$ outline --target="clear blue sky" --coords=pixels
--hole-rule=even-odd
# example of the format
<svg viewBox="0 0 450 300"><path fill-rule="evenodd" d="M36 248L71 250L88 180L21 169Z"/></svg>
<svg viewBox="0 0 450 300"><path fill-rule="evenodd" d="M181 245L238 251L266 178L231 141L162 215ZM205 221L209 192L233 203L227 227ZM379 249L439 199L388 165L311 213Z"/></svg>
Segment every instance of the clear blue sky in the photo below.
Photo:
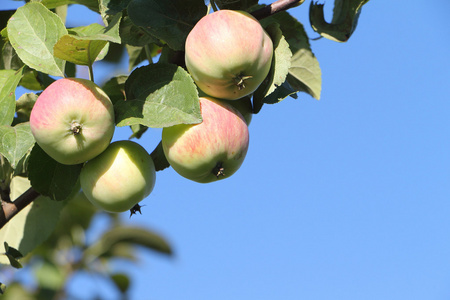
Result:
<svg viewBox="0 0 450 300"><path fill-rule="evenodd" d="M427 1L371 1L363 7L358 26L350 41L342 44L323 39L310 42L322 68L323 88L320 102L303 93L297 100L289 98L276 105L263 107L262 112L254 117L250 127L250 148L244 165L232 178L205 186L186 180L170 169L158 173L154 191L144 202L143 215L128 219L128 214L122 215L127 222L147 226L165 236L176 250L173 260L140 250L142 262L139 266L118 264L118 269L130 271L134 281L131 299L188 299L205 300L256 299L261 300L384 299L450 299L450 57L449 19L450 4L447 0ZM289 11L304 24L311 37L316 37L309 25L308 10L310 0ZM151 152L160 138L160 130L152 130L139 141ZM97 78L113 75L110 68L96 67ZM127 139L129 130L119 130L114 139ZM98 281L86 284L86 295L90 295ZM80 291L76 283L86 281L82 278L74 281L73 289ZM325 9L332 10L332 1L327 1Z"/></svg>

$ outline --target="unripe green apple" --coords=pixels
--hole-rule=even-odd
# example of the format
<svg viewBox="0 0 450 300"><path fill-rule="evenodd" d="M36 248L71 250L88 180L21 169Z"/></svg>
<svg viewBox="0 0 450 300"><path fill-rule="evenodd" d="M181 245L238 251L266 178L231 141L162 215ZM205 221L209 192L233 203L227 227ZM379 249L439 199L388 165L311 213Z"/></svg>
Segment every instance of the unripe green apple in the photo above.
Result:
<svg viewBox="0 0 450 300"><path fill-rule="evenodd" d="M185 45L185 60L187 69L200 89L210 96L223 99L234 100L241 98L254 92L266 77L270 69L273 55L273 43L258 21L251 15L243 11L219 10L204 17L196 24L187 37Z"/></svg>
<svg viewBox="0 0 450 300"><path fill-rule="evenodd" d="M93 204L102 209L111 212L123 212L131 209L133 206L141 201L151 193L155 184L156 175L153 160L145 149L137 143L125 140L126 141L117 141L110 144L107 149L98 156L86 163L81 170L80 179L81 187L86 196Z"/></svg>
<svg viewBox="0 0 450 300"><path fill-rule="evenodd" d="M115 129L113 105L108 96L93 82L85 79L73 78L63 78L52 83L41 93L33 107L30 117L30 125L33 136L40 147L51 157L60 163L69 165L82 163L93 158L102 152L110 143Z"/></svg>
<svg viewBox="0 0 450 300"><path fill-rule="evenodd" d="M201 112L203 120L201 124L181 124L164 128L162 132L162 144L165 156L174 170L182 176L191 180L202 183L207 183L226 178L234 174L239 168L243 162L247 152L249 143L249 133L247 125L242 115L233 107L221 101L208 97L200 97Z"/></svg>

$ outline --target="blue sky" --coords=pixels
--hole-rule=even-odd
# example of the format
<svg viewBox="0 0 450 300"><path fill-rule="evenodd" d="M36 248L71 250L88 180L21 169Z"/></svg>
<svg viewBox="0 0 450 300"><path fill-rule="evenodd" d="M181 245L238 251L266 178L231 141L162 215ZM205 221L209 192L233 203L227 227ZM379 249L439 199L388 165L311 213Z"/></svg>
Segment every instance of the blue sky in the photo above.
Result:
<svg viewBox="0 0 450 300"><path fill-rule="evenodd" d="M165 236L176 251L173 259L139 250L143 261L139 266L118 264L117 268L131 272L133 281L131 299L259 299L313 299L450 299L450 118L450 61L449 57L450 41L448 36L450 1L438 0L432 5L424 1L371 1L364 6L356 31L347 43L337 43L324 39L310 42L321 65L323 84L320 102L303 93L297 100L289 98L276 105L265 106L260 114L254 116L250 128L250 148L242 168L229 179L207 185L191 182L179 176L171 169L158 172L154 191L144 202L143 214L126 220L131 224L147 226ZM316 37L309 25L308 13L309 1L289 11L304 24L311 37ZM160 138L160 130L154 129L139 141L150 153ZM111 69L100 67L95 70L97 78L113 75ZM115 139L127 139L129 130L117 131ZM330 11L333 3L328 0L325 7ZM95 288L95 281L85 289Z"/></svg>

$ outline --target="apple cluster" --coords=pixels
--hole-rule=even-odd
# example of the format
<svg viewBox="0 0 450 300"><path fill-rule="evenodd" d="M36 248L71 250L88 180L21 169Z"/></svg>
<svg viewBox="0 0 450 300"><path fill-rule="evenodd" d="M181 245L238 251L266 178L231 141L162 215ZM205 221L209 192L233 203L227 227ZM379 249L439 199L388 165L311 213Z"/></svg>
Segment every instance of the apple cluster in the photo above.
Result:
<svg viewBox="0 0 450 300"><path fill-rule="evenodd" d="M151 193L155 183L155 168L152 158L144 148L137 143L130 141L118 141L111 143L115 127L115 122L113 104L105 92L90 80L75 78L63 78L54 82L45 89L38 98L32 109L30 117L30 125L32 133L37 143L48 155L61 164L71 165L84 163L80 176L80 181L82 190L88 199L99 208L112 212L121 212L129 210L135 205Z"/></svg>
<svg viewBox="0 0 450 300"><path fill-rule="evenodd" d="M202 122L198 124L180 124L164 128L162 132L162 145L165 157L174 170L182 176L196 182L207 183L229 177L237 171L244 161L249 145L249 125L252 115L252 106L249 95L253 93L267 76L271 66L273 51L272 41L256 19L246 12L226 10L221 10L203 17L194 27L187 37L185 47L185 60L188 71L204 96L199 98ZM64 78L55 81L42 92L31 111L30 122L31 131L38 145L51 157L59 163L68 165L83 164L80 175L81 188L86 197L96 206L109 212L123 212L131 209L151 193L155 184L155 165L147 151L139 144L128 140L111 142L115 127L115 120L113 104L106 93L90 80L75 78Z"/></svg>
<svg viewBox="0 0 450 300"><path fill-rule="evenodd" d="M245 11L220 10L201 18L188 35L185 44L185 61L187 69L197 86L206 96L200 98L200 103L203 123L192 125L182 124L164 128L162 134L162 144L166 158L175 171L184 177L200 183L208 183L228 177L235 173L244 161L249 144L249 136L248 127L252 113L252 107L249 96L258 88L270 71L273 53L273 44L271 39L256 19Z"/></svg>

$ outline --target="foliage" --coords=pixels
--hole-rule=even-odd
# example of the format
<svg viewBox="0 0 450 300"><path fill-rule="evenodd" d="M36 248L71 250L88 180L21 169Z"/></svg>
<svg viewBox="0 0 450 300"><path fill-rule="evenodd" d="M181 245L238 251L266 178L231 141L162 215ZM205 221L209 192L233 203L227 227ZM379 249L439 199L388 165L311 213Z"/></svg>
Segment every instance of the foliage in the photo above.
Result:
<svg viewBox="0 0 450 300"><path fill-rule="evenodd" d="M196 124L202 122L197 88L185 67L183 50L186 37L197 21L212 9L233 9L267 14L259 20L272 39L274 50L272 66L268 76L252 96L253 113L257 115L266 104L276 104L288 97L297 98L297 92L303 92L316 99L320 99L321 87L321 71L302 23L285 11L264 13L266 7L255 0L239 1L222 1L184 0L33 0L14 11L0 11L1 48L0 65L0 192L3 207L14 206L17 211L10 216L4 215L1 219L0 236L6 250L0 258L4 271L10 266L30 265L36 273L36 290L25 290L12 281L5 296L14 299L53 299L65 297L64 284L77 272L88 270L94 274L108 278L115 283L121 293L126 293L129 283L125 274L114 274L105 267L110 260L121 258L136 260L132 248L137 245L169 255L172 251L165 239L147 229L124 227L117 216L98 211L84 198L79 186L80 165L71 166L61 165L48 156L36 145L28 124L30 112L39 93L55 80L62 77L77 77L75 65L89 66L91 81L95 62L104 58L116 63L123 50L128 53L130 73L112 77L102 87L114 104L116 126L130 126L134 139L150 132L147 128L161 128L179 124ZM362 6L369 0L336 0L331 24L324 21L322 4L310 3L310 23L314 30L324 37L337 41L347 41L355 30ZM101 15L104 25L96 24L67 29L65 22L68 4L82 4ZM98 214L106 215L111 225L95 242L88 242L83 235ZM151 155L158 172L169 166L159 143ZM281 1L273 5L286 5L281 11L300 4L304 1ZM30 91L16 99L15 90L20 86ZM25 197L29 191L35 192L32 199ZM142 61L148 61L147 65L136 68ZM2 283L0 291L5 291Z"/></svg>

